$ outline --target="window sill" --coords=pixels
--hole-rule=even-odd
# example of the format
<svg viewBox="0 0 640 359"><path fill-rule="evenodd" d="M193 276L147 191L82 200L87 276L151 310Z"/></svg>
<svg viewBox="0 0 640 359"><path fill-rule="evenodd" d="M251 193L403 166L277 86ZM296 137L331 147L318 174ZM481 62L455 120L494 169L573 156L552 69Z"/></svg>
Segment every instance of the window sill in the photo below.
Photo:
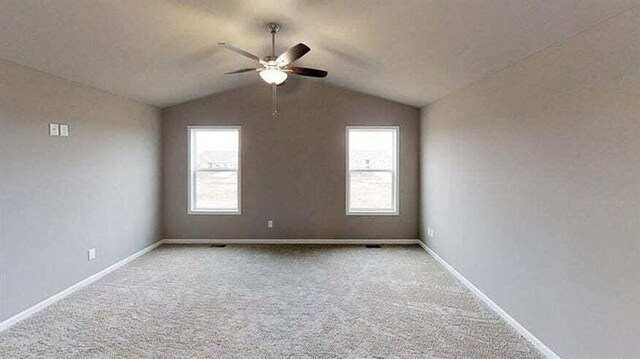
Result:
<svg viewBox="0 0 640 359"><path fill-rule="evenodd" d="M187 215L241 215L241 211L217 211L197 210L189 210Z"/></svg>
<svg viewBox="0 0 640 359"><path fill-rule="evenodd" d="M346 212L347 217L348 216L399 216L399 212L398 211L392 212L369 212L361 211L363 212L355 211Z"/></svg>

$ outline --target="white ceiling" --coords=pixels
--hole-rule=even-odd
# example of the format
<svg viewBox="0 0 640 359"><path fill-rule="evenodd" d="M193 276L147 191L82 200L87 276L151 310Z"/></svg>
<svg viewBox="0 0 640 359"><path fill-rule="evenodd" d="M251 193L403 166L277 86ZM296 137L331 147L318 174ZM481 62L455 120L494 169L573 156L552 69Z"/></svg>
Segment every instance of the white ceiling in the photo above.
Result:
<svg viewBox="0 0 640 359"><path fill-rule="evenodd" d="M281 52L300 41L313 48L297 65L327 69L330 75L323 81L416 106L422 106L544 48L597 24L638 4L638 0L604 0L400 1L325 0L305 1L240 0L236 1L66 1L0 0L0 58L153 105L162 107L258 81L257 73L224 76L223 72L253 66L251 61L214 45L220 42L228 42L262 56L268 53L269 37L263 25L269 21L281 21L283 28L277 39L277 50Z"/></svg>

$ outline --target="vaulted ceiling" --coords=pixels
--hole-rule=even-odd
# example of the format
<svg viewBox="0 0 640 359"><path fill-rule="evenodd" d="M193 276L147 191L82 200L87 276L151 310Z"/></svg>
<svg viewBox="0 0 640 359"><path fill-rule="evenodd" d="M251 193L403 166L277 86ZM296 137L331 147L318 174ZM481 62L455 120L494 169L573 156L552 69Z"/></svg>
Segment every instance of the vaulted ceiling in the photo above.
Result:
<svg viewBox="0 0 640 359"><path fill-rule="evenodd" d="M268 54L269 36L264 27L267 22L276 21L283 25L276 44L279 53L300 41L313 48L297 65L327 69L330 75L322 81L416 106L424 105L637 5L638 0L583 0L417 1L314 0L160 1L124 0L84 1L2 0L0 4L0 58L153 105L163 107L261 80L256 73L224 76L224 72L254 65L251 61L216 46L218 42L227 42L262 56Z"/></svg>

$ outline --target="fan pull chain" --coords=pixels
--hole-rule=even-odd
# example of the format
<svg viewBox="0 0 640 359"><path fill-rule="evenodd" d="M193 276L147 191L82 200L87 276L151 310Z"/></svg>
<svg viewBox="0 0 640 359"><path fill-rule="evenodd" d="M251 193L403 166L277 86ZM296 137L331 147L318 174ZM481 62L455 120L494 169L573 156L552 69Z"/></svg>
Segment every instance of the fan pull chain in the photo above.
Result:
<svg viewBox="0 0 640 359"><path fill-rule="evenodd" d="M274 82L274 84L272 84L272 106L273 110L272 115L275 116L277 115L277 86Z"/></svg>

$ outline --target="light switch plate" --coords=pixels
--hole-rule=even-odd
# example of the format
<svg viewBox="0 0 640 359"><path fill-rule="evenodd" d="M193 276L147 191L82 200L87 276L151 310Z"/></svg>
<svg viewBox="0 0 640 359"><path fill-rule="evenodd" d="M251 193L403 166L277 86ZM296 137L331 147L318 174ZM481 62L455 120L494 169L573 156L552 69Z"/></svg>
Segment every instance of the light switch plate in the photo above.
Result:
<svg viewBox="0 0 640 359"><path fill-rule="evenodd" d="M49 135L52 136L59 136L59 125L55 123L50 123L49 126Z"/></svg>
<svg viewBox="0 0 640 359"><path fill-rule="evenodd" d="M273 228L273 220L268 220L268 228Z"/></svg>
<svg viewBox="0 0 640 359"><path fill-rule="evenodd" d="M90 261L95 259L96 257L96 249L94 248L88 250L88 260Z"/></svg>
<svg viewBox="0 0 640 359"><path fill-rule="evenodd" d="M60 131L60 136L66 137L69 136L69 132L68 125L66 124L61 124L59 125Z"/></svg>

